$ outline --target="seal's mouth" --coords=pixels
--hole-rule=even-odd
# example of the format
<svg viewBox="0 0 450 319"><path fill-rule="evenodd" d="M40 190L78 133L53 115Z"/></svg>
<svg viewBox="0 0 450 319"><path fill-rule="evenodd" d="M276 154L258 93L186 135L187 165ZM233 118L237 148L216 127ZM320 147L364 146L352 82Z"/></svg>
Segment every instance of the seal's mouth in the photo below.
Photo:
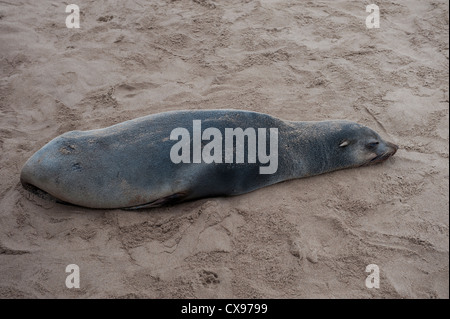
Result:
<svg viewBox="0 0 450 319"><path fill-rule="evenodd" d="M60 204L69 205L73 205L69 203L61 200L48 193L47 192L32 184L25 182L22 178L21 180L22 186L28 191L40 198L41 198L48 201L55 202Z"/></svg>
<svg viewBox="0 0 450 319"><path fill-rule="evenodd" d="M387 147L387 151L383 153L378 155L372 159L367 163L367 165L371 165L383 162L395 154L399 147L396 145L392 143L386 143Z"/></svg>

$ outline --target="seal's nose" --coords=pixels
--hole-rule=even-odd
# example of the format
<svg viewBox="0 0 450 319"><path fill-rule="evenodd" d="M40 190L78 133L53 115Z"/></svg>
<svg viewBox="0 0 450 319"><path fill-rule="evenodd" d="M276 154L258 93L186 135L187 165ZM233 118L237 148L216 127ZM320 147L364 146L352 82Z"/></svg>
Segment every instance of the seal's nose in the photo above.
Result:
<svg viewBox="0 0 450 319"><path fill-rule="evenodd" d="M20 178L21 183L25 187L31 185L35 187L42 187L43 182L45 182L47 174L48 168L46 164L47 163L39 154L35 153L24 165L21 171Z"/></svg>
<svg viewBox="0 0 450 319"><path fill-rule="evenodd" d="M399 148L397 145L389 142L386 142L387 147L391 150L391 156L395 154Z"/></svg>
<svg viewBox="0 0 450 319"><path fill-rule="evenodd" d="M55 184L51 181L57 180L58 172L61 168L61 160L58 160L57 154L54 149L47 144L30 157L21 170L20 179L22 185L26 186L31 185L47 192L49 192L50 185Z"/></svg>

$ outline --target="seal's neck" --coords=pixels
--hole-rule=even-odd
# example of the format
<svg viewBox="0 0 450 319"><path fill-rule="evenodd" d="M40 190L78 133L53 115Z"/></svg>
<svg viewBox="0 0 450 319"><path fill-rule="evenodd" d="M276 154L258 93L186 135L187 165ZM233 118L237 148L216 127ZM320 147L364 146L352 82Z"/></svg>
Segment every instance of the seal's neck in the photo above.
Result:
<svg viewBox="0 0 450 319"><path fill-rule="evenodd" d="M317 175L340 169L333 164L333 151L331 148L330 137L335 129L332 122L323 121L325 122L291 122L291 128L290 133L286 135L285 143L280 147L286 147L289 151L289 161L292 165L294 178L299 178Z"/></svg>

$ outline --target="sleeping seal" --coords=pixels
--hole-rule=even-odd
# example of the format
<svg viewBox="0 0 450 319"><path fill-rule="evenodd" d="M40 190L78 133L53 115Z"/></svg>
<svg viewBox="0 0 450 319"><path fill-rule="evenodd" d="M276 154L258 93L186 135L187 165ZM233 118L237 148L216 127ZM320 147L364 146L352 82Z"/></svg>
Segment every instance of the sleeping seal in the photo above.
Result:
<svg viewBox="0 0 450 319"><path fill-rule="evenodd" d="M286 180L316 175L341 169L373 164L384 161L397 151L397 146L384 140L370 128L348 121L293 122L283 120L261 113L236 110L188 110L155 114L131 120L105 128L87 131L70 131L55 138L35 153L24 165L20 178L25 188L49 195L58 201L91 208L131 208L154 207L203 197L237 195Z"/></svg>

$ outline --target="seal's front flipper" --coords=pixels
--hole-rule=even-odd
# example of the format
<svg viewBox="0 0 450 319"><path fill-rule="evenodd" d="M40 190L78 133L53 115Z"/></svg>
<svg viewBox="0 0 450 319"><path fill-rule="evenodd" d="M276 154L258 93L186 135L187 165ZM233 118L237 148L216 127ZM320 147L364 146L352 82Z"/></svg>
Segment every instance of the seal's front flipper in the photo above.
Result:
<svg viewBox="0 0 450 319"><path fill-rule="evenodd" d="M182 192L178 193L175 193L165 197L163 197L154 201L144 204L136 206L129 207L123 208L121 209L128 210L135 210L145 208L151 208L174 204L183 201L187 194Z"/></svg>

